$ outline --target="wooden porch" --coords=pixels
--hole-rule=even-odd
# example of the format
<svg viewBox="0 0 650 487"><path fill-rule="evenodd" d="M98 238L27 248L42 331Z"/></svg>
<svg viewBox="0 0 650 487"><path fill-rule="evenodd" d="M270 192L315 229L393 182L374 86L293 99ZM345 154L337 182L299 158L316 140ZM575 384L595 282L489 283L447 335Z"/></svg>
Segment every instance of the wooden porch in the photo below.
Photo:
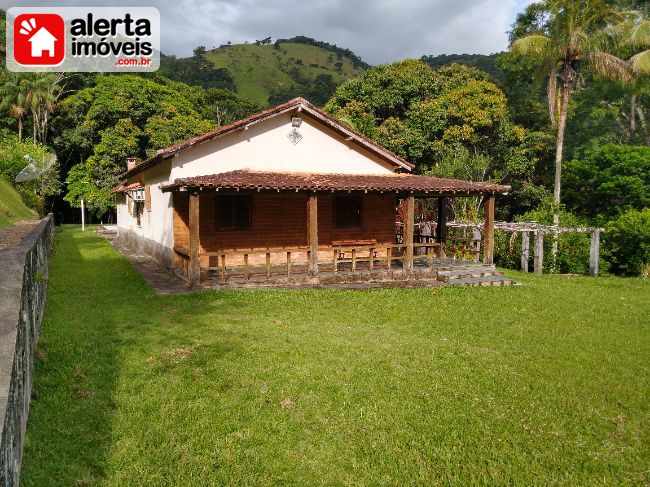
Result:
<svg viewBox="0 0 650 487"><path fill-rule="evenodd" d="M210 248L202 243L200 211L215 211L212 203L202 204L207 197L214 196L214 192L191 189L181 196L187 198L187 245L175 245L174 250L176 271L193 286L238 287L292 286L341 284L362 282L373 283L433 284L438 282L483 285L511 284L492 264L494 243L494 194L486 195L484 201L486 219L483 242L468 238L451 237L447 234L446 221L447 195L417 195L413 193L394 193L390 196L394 209L399 199L403 208L402 232L399 236L394 232L395 224L393 219L389 243L370 238L320 242L319 202L332 194L317 192L304 192L305 230L305 245L286 245L255 247L244 239L239 248ZM417 236L415 230L415 201L417 197L437 198L439 211L435 235ZM282 235L278 234L275 241L282 242ZM282 198L287 196L277 192L275 197ZM220 194L231 194L227 191Z"/></svg>

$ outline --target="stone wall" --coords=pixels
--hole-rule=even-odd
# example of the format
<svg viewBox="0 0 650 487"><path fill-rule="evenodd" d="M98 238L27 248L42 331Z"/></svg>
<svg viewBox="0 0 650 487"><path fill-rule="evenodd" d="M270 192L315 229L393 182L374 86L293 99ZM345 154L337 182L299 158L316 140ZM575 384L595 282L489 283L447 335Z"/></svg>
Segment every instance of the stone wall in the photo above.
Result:
<svg viewBox="0 0 650 487"><path fill-rule="evenodd" d="M54 230L53 217L49 215L40 222L23 240L18 246L0 250L0 417L4 418L0 446L0 486L17 486L19 482L23 444L27 423L33 376L35 346L40 330L46 293L50 253Z"/></svg>

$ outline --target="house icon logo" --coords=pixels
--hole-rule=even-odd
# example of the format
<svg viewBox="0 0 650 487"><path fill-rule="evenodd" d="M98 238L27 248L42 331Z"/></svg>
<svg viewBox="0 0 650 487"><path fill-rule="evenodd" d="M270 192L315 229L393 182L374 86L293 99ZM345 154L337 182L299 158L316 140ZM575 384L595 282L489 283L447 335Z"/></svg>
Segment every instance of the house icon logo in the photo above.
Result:
<svg viewBox="0 0 650 487"><path fill-rule="evenodd" d="M22 14L15 18L13 31L14 47L14 58L16 62L24 66L57 66L62 63L65 57L65 22L61 16L54 14Z"/></svg>

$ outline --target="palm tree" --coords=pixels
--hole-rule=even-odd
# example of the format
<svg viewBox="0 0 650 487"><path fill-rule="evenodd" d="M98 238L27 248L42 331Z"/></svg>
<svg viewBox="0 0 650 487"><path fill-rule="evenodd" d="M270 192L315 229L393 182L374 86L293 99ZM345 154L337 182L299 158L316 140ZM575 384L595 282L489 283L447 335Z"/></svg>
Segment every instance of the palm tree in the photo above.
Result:
<svg viewBox="0 0 650 487"><path fill-rule="evenodd" d="M548 79L547 91L551 122L556 132L556 147L554 189L554 206L553 225L559 226L559 215L564 138L570 100L582 81L581 72L586 69L614 80L631 82L637 74L650 74L650 28L650 22L640 11L623 11L612 7L613 2L606 0L547 0L535 6L544 14L545 22L539 31L517 38L511 45L512 52L534 56L540 61L541 67L536 76L539 79ZM611 52L623 48L645 48L646 50L635 55L627 62ZM558 236L554 232L553 243L553 261L557 258Z"/></svg>
<svg viewBox="0 0 650 487"><path fill-rule="evenodd" d="M12 73L7 81L0 87L1 109L8 112L11 117L17 120L18 126L18 137L21 142L22 136L24 124L23 120L26 114L30 111L32 97L29 80L27 75L22 73Z"/></svg>
<svg viewBox="0 0 650 487"><path fill-rule="evenodd" d="M31 102L30 106L32 114L34 133L34 142L46 143L48 131L49 119L49 115L53 112L64 89L62 83L64 78L61 73L42 74L32 77L29 84L31 97Z"/></svg>

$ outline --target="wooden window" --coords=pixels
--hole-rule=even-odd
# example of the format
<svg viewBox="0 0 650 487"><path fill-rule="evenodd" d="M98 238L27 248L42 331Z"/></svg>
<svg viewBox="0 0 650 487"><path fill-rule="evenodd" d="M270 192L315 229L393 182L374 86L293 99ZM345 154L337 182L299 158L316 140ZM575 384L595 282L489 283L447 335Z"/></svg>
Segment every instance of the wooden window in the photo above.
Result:
<svg viewBox="0 0 650 487"><path fill-rule="evenodd" d="M145 187L145 195L144 206L146 210L146 211L150 212L151 210L151 195L150 186L148 185L146 186Z"/></svg>
<svg viewBox="0 0 650 487"><path fill-rule="evenodd" d="M142 217L144 206L144 202L140 201L136 201L134 204L135 208L135 213L137 226L140 227L142 226Z"/></svg>
<svg viewBox="0 0 650 487"><path fill-rule="evenodd" d="M361 226L362 197L355 195L338 195L334 197L334 226L341 229L362 227Z"/></svg>
<svg viewBox="0 0 650 487"><path fill-rule="evenodd" d="M217 229L220 231L242 231L251 230L252 211L251 196L220 196L216 198L217 210Z"/></svg>

